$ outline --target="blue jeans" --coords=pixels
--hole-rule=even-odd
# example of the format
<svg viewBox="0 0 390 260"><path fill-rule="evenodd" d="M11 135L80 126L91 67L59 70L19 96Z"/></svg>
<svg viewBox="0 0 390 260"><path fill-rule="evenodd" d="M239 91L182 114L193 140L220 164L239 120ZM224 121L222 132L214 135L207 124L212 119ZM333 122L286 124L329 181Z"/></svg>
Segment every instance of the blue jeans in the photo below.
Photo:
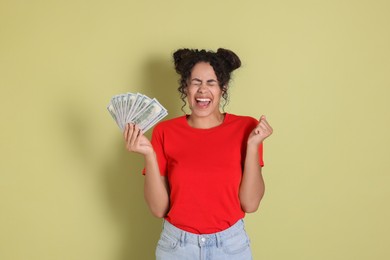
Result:
<svg viewBox="0 0 390 260"><path fill-rule="evenodd" d="M184 231L172 225L168 221L164 220L163 230L156 250L156 259L159 260L237 260L251 260L252 258L249 239L244 227L244 223L241 219L235 224L229 228L223 231L211 234L199 235Z"/></svg>

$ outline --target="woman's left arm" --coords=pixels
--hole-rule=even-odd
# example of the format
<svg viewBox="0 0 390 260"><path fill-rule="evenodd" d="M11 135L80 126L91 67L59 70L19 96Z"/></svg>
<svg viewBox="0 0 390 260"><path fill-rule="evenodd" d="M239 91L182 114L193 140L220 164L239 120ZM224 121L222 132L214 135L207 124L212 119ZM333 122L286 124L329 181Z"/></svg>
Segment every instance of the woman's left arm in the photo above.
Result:
<svg viewBox="0 0 390 260"><path fill-rule="evenodd" d="M259 163L259 146L266 138L272 134L273 130L267 121L265 116L261 116L259 123L256 127L250 134L248 138L246 156L244 166L244 170L240 186L239 195L240 202L242 207L243 211L248 213L255 212L258 208L261 200L264 194L265 188L264 181L262 175L262 171L261 167Z"/></svg>

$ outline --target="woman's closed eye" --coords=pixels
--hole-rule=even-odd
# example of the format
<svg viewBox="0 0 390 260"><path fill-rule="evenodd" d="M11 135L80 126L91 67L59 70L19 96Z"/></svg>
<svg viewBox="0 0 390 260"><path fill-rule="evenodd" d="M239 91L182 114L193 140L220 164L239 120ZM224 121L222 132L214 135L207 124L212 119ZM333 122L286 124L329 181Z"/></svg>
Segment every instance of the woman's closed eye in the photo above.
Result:
<svg viewBox="0 0 390 260"><path fill-rule="evenodd" d="M198 79L195 79L191 80L191 85L198 86L200 86L202 83L202 81Z"/></svg>

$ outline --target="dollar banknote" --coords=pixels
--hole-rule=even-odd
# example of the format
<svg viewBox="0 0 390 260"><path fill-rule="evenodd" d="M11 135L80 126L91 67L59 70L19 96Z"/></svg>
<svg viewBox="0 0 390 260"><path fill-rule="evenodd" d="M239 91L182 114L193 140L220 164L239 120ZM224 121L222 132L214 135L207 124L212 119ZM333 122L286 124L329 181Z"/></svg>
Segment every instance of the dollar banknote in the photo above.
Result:
<svg viewBox="0 0 390 260"><path fill-rule="evenodd" d="M131 123L136 124L144 133L151 128L166 116L169 115L167 111L155 98L151 99L145 95L138 93L132 93L128 92L130 93L121 94L113 96L107 106L107 110L115 121L119 128L123 131L127 123Z"/></svg>

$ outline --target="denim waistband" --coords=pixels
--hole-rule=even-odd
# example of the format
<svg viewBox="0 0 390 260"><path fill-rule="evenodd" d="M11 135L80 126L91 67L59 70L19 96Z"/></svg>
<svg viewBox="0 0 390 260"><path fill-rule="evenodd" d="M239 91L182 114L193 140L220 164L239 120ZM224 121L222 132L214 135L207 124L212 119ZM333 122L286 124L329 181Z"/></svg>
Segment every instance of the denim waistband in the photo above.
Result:
<svg viewBox="0 0 390 260"><path fill-rule="evenodd" d="M225 239L232 237L241 232L245 232L243 219L241 219L233 225L225 230L216 233L208 234L196 234L185 231L176 227L170 223L166 219L163 224L164 232L168 233L172 236L179 240L181 245L188 243L195 244L201 246L215 246L220 247Z"/></svg>

